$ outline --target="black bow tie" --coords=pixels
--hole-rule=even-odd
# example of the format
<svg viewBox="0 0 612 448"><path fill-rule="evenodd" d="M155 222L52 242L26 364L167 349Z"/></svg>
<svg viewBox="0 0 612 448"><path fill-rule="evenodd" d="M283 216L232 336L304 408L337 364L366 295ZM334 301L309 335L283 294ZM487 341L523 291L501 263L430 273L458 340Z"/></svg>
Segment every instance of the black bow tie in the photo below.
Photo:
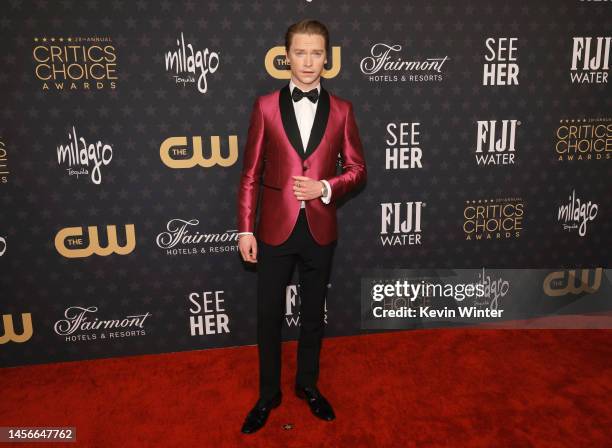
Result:
<svg viewBox="0 0 612 448"><path fill-rule="evenodd" d="M307 97L312 103L316 103L318 99L319 94L317 88L311 90L307 92L304 92L297 87L294 87L292 93L292 98L294 102L300 101L303 97Z"/></svg>

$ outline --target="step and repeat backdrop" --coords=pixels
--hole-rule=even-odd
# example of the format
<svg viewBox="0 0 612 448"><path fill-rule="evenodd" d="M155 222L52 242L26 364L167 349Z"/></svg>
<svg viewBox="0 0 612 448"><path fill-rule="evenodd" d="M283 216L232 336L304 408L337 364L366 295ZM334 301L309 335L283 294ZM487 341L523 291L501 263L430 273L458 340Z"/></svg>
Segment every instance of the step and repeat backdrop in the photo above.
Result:
<svg viewBox="0 0 612 448"><path fill-rule="evenodd" d="M612 2L568 0L527 1L267 1L5 1L0 14L2 56L0 134L0 366L7 366L256 344L256 269L242 262L237 249L237 191L250 112L256 97L285 86L290 74L284 54L284 34L289 24L312 17L328 25L331 40L327 65L321 83L327 90L353 103L368 167L367 184L338 205L339 236L326 302L326 336L349 335L369 331L361 326L361 280L375 269L547 268L559 275L601 272L610 263L612 148ZM299 280L296 272L286 294L284 339L296 339L299 328Z"/></svg>

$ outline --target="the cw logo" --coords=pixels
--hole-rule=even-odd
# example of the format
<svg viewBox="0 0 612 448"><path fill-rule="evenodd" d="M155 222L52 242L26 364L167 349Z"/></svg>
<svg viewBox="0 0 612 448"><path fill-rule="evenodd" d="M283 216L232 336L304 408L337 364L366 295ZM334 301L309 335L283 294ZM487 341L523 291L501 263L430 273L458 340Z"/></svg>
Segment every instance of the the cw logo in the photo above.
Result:
<svg viewBox="0 0 612 448"><path fill-rule="evenodd" d="M117 242L117 233L115 225L106 225L108 244L105 248L100 246L98 234L98 228L95 226L87 226L89 244L87 247L79 248L70 248L66 247L66 243L79 246L83 245L83 234L82 227L70 227L62 229L58 232L55 238L55 247L60 254L68 258L78 258L87 257L95 253L101 256L107 256L113 253L124 255L131 253L135 247L135 231L134 224L125 224L126 242L125 246L119 246Z"/></svg>
<svg viewBox="0 0 612 448"><path fill-rule="evenodd" d="M273 77L277 79L290 79L291 75L290 70L288 70L289 64L286 58L285 46L277 46L271 48L267 53L265 57L265 66L268 73ZM321 76L328 79L336 77L340 71L341 65L341 53L339 45L332 48L332 66L329 70L325 69L322 71ZM277 68L277 59L282 57L282 61L278 61L278 65L288 68L281 69Z"/></svg>
<svg viewBox="0 0 612 448"><path fill-rule="evenodd" d="M18 343L22 343L28 341L32 337L33 331L31 317L31 313L22 313L21 315L23 331L20 335L16 334L14 328L12 314L7 314L3 315L2 318L4 330L4 334L0 336L0 344L4 344L12 341Z"/></svg>
<svg viewBox="0 0 612 448"><path fill-rule="evenodd" d="M164 164L172 168L191 168L197 165L207 168L217 164L223 167L227 167L232 165L238 160L238 144L236 135L228 135L229 147L229 155L225 159L221 154L220 136L210 136L211 148L211 155L209 159L204 158L202 150L202 138L199 136L192 137L193 154L188 158L173 158L173 156L183 156L187 155L187 137L170 137L163 141L160 147L160 157Z"/></svg>
<svg viewBox="0 0 612 448"><path fill-rule="evenodd" d="M555 297L564 296L569 294L594 293L598 291L601 285L602 274L603 268L595 268L594 273L594 281L590 284L590 275L591 269L574 270L562 271L555 271L548 274L544 280L543 285L543 291L549 296Z"/></svg>

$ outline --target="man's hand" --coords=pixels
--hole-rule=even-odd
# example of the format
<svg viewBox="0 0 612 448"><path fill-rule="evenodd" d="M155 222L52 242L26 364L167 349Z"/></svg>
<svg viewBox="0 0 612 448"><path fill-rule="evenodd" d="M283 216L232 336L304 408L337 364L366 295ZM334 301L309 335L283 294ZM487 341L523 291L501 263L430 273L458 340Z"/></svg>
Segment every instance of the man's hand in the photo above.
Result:
<svg viewBox="0 0 612 448"><path fill-rule="evenodd" d="M255 263L257 262L257 242L255 236L250 234L246 234L239 237L238 244L239 250L244 261Z"/></svg>
<svg viewBox="0 0 612 448"><path fill-rule="evenodd" d="M293 189L295 195L298 200L310 200L315 199L321 197L322 193L322 189L324 185L321 181L312 179L308 177L304 176L293 175L294 180Z"/></svg>

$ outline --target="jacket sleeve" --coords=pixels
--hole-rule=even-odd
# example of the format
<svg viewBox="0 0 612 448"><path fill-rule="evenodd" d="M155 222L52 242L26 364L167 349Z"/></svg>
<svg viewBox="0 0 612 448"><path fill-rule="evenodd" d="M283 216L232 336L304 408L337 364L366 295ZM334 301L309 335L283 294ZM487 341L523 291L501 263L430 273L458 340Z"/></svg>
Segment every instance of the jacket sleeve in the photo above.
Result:
<svg viewBox="0 0 612 448"><path fill-rule="evenodd" d="M341 151L343 162L343 171L340 175L327 179L331 187L331 201L335 201L366 180L367 176L367 172L362 145L354 116L352 103L349 102L343 133L343 142Z"/></svg>
<svg viewBox="0 0 612 448"><path fill-rule="evenodd" d="M251 114L246 143L244 151L243 163L238 193L238 232L254 232L257 203L260 178L263 170L264 148L264 120L259 98L257 98L254 103Z"/></svg>

